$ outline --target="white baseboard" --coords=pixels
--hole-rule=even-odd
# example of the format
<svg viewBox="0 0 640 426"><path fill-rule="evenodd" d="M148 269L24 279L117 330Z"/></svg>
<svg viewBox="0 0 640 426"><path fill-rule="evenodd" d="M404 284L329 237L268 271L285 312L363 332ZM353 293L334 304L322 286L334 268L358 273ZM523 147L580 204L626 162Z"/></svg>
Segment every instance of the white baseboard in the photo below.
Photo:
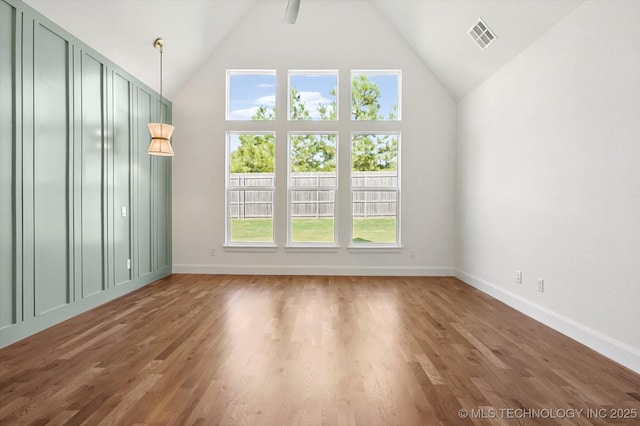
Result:
<svg viewBox="0 0 640 426"><path fill-rule="evenodd" d="M487 294L501 301L511 307L563 334L577 341L635 372L640 374L640 350L603 334L547 308L532 302L520 296L507 291L493 284L457 268L455 276L466 283Z"/></svg>
<svg viewBox="0 0 640 426"><path fill-rule="evenodd" d="M395 266L391 267L379 266L327 266L305 265L222 265L200 264L174 264L172 269L173 273L214 274L247 275L338 275L369 276L453 276L455 272L455 267L417 267Z"/></svg>

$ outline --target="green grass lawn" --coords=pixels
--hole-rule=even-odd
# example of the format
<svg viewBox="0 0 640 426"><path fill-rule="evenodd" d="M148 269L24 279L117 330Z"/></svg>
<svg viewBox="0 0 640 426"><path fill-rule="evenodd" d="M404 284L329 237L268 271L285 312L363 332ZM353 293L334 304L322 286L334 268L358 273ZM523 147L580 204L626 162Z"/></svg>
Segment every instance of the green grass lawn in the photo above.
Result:
<svg viewBox="0 0 640 426"><path fill-rule="evenodd" d="M334 218L328 218L310 219L302 218L297 218L292 220L292 242L334 242Z"/></svg>
<svg viewBox="0 0 640 426"><path fill-rule="evenodd" d="M382 217L384 218L358 218L353 221L353 242L379 242L384 243L396 241L396 222L395 218ZM301 218L295 218L292 224L292 241L297 242L332 242L334 235L334 218L311 219ZM232 219L231 226L231 240L239 242L269 242L273 240L273 222L272 218L258 219Z"/></svg>
<svg viewBox="0 0 640 426"><path fill-rule="evenodd" d="M368 242L391 243L396 241L396 219L387 217L378 217L374 218L356 218L353 222L353 238L354 242Z"/></svg>
<svg viewBox="0 0 640 426"><path fill-rule="evenodd" d="M253 218L251 219L232 219L231 226L231 241L242 242L269 242L273 241L273 220L270 218Z"/></svg>

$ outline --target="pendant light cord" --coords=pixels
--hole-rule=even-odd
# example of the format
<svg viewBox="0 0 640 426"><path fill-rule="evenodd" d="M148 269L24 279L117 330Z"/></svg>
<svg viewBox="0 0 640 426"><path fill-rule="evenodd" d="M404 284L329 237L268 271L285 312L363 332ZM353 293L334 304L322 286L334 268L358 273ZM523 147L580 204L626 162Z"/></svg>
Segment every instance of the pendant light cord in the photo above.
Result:
<svg viewBox="0 0 640 426"><path fill-rule="evenodd" d="M162 77L163 73L163 46L160 46L160 99L160 112L159 110L161 129L163 123L162 110L163 88L163 81Z"/></svg>

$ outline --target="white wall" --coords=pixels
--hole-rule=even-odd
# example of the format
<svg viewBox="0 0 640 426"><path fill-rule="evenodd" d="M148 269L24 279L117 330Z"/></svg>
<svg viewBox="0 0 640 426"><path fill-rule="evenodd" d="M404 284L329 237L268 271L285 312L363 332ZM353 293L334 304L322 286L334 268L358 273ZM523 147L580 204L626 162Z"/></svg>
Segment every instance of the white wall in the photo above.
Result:
<svg viewBox="0 0 640 426"><path fill-rule="evenodd" d="M457 265L459 277L575 338L640 372L640 139L640 1L599 1L585 3L458 104L457 207ZM524 284L515 284L515 270L523 270ZM536 292L538 277L545 279L545 293Z"/></svg>
<svg viewBox="0 0 640 426"><path fill-rule="evenodd" d="M175 133L173 141L176 153L173 166L173 212L174 272L239 273L284 273L426 275L452 274L454 270L455 214L455 102L423 64L369 2L324 1L320 2L303 2L297 25L283 24L284 6L273 2L256 2L251 12L176 97L173 104ZM403 69L402 177L402 250L379 252L352 252L345 249L349 236L342 232L340 241L343 247L337 252L287 252L281 237L276 252L250 252L224 249L225 73L227 69L277 69L280 99L286 99L286 73L288 69L338 69L340 73L341 98L340 107L348 114L349 73L351 69ZM278 152L276 169L284 176L286 156L286 120L276 122L277 135L282 148ZM278 191L275 199L281 208L275 226L280 236L286 238L286 192ZM348 128L343 122L339 127L343 143L348 142ZM350 206L345 202L339 208L343 217L347 216ZM343 162L342 171L348 171L348 164ZM410 258L411 249L415 249L415 258ZM215 257L209 254L215 248Z"/></svg>

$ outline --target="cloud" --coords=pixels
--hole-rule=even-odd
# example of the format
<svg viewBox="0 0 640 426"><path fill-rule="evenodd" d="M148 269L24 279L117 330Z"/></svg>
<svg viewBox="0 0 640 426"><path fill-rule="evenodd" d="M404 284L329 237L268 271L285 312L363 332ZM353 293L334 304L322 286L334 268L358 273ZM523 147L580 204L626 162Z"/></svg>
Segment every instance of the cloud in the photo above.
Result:
<svg viewBox="0 0 640 426"><path fill-rule="evenodd" d="M258 106L248 108L231 110L229 118L231 120L251 120L257 111L258 110Z"/></svg>
<svg viewBox="0 0 640 426"><path fill-rule="evenodd" d="M318 110L318 105L322 104L328 106L331 104L332 100L325 97L319 92L315 91L301 91L299 93L301 101L304 103L312 118L315 119L320 119L320 114Z"/></svg>
<svg viewBox="0 0 640 426"><path fill-rule="evenodd" d="M305 104L310 105L316 106L320 103L325 104L330 104L332 100L324 97L320 92L314 91L303 91L299 92L301 99Z"/></svg>
<svg viewBox="0 0 640 426"><path fill-rule="evenodd" d="M276 101L275 99L275 95L267 95L269 96L264 96L257 99L256 101L256 105L275 106Z"/></svg>
<svg viewBox="0 0 640 426"><path fill-rule="evenodd" d="M261 105L271 108L275 106L276 102L275 95L268 95L256 99L250 107L244 108L238 108L231 111L229 119L232 120L251 120ZM331 104L332 100L323 96L319 91L301 91L299 93L301 101L304 103L312 118L313 119L320 119L320 114L317 107L321 104L328 106Z"/></svg>
<svg viewBox="0 0 640 426"><path fill-rule="evenodd" d="M267 96L259 97L252 102L252 105L246 108L238 108L231 110L229 118L231 120L252 120L252 118L258 110L259 107L263 105L270 109L274 107L276 102L275 99L275 95L269 95Z"/></svg>

